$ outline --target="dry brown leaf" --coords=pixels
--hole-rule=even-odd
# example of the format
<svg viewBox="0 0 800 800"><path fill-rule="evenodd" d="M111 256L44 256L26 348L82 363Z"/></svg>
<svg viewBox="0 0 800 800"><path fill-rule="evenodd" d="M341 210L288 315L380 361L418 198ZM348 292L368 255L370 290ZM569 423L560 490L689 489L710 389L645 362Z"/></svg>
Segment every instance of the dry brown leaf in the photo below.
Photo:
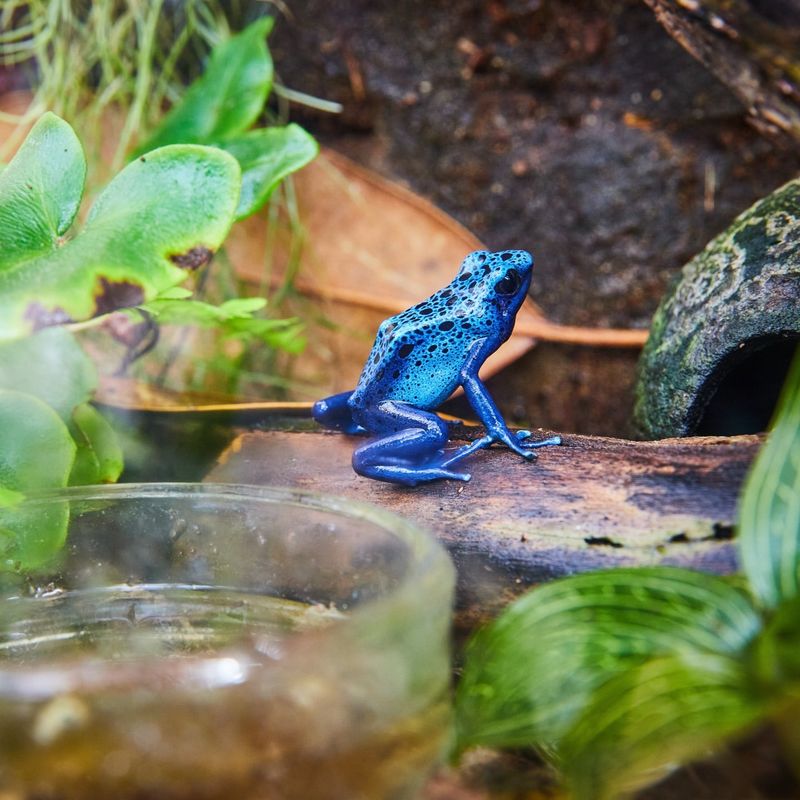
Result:
<svg viewBox="0 0 800 800"><path fill-rule="evenodd" d="M467 252L484 247L474 235L428 201L327 149L316 161L295 176L293 186L305 234L293 287L278 311L282 315L296 314L306 322L309 347L289 365L293 382L316 387L320 396L354 387L380 322L429 296L451 280ZM251 285L253 295L281 285L293 255L297 256L298 238L283 224L270 235L264 212L235 225L225 246L237 276ZM513 336L484 365L480 374L486 378L514 361L533 346L536 339L599 346L640 346L646 337L646 331L574 328L549 322L529 297L520 311ZM27 96L20 92L2 97L0 107L18 113L25 109ZM123 405L119 382L100 395ZM9 124L0 122L0 137L7 138L11 131ZM138 407L142 401L142 391L136 390L130 401ZM196 408L200 398L195 394L187 403ZM210 404L220 399L219 393L208 397ZM179 364L172 374L182 373Z"/></svg>
<svg viewBox="0 0 800 800"><path fill-rule="evenodd" d="M381 320L413 305L451 281L466 253L484 246L475 236L435 206L410 191L359 166L333 151L325 150L315 162L300 172L294 180L300 214L308 233L295 286L298 293L317 300L324 316L323 325L310 325L310 350L299 363L296 378L322 383L335 392L354 386ZM480 374L486 378L508 365L532 347L536 339L602 346L642 346L647 331L579 328L550 323L529 297L519 312L513 337L484 364ZM267 248L263 221L253 217L233 232L226 246L239 275L256 284L264 280L262 266ZM273 285L281 280L292 247L285 233L275 243ZM295 308L306 319L301 301ZM336 327L333 332L325 326L331 323Z"/></svg>
<svg viewBox="0 0 800 800"><path fill-rule="evenodd" d="M339 391L355 386L378 326L384 318L414 305L448 283L469 251L484 247L478 239L439 209L406 189L385 180L328 150L293 179L302 221L308 233L294 287L301 294L315 299L323 316L321 324L309 323L309 349L299 362L297 376L317 384L321 375L326 390ZM256 285L262 281L266 230L262 219L252 217L230 235L226 248L239 275ZM535 343L531 336L516 335L485 363L482 375L491 375L526 352ZM292 247L286 232L279 235L275 246L273 283L280 281ZM518 322L536 322L543 316L529 299L518 314ZM302 300L296 309L306 319L313 315L303 314Z"/></svg>

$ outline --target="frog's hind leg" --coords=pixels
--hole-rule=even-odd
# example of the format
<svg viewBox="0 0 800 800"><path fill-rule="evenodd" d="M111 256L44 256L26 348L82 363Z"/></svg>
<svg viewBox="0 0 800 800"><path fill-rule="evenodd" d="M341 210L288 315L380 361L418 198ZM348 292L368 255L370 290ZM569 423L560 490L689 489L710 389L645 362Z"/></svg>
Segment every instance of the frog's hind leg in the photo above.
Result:
<svg viewBox="0 0 800 800"><path fill-rule="evenodd" d="M358 474L374 479L411 486L438 479L469 480L470 474L454 472L445 468L442 464L441 450L448 440L448 425L434 413L415 408L404 403L388 400L380 403L374 408L364 411L361 415L364 426L371 430L385 434L356 449L353 456L353 468Z"/></svg>
<svg viewBox="0 0 800 800"><path fill-rule="evenodd" d="M325 427L341 431L347 434L363 433L364 429L355 422L348 402L352 394L352 390L328 397L318 401L313 404L311 413L314 420Z"/></svg>

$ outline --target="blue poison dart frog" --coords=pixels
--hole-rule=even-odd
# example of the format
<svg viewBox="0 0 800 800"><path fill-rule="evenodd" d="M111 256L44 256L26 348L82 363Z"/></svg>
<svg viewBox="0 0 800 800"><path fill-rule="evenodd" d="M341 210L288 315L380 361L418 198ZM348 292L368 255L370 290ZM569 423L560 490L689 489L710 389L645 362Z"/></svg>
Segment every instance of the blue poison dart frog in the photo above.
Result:
<svg viewBox="0 0 800 800"><path fill-rule="evenodd" d="M354 450L353 470L366 477L410 486L438 479L470 480L470 474L452 470L455 465L467 456L498 441L528 460L534 458L533 448L561 443L559 436L532 442L528 431L511 432L478 375L482 363L511 335L516 315L525 298L530 284L533 262L531 255L522 249L497 252L475 251L465 258L455 279L423 302L381 323L371 352L355 389L315 402L311 415L322 425L348 433L368 433L376 437ZM488 432L482 438L453 450L443 450L448 440L448 424L433 412L459 386L464 388L465 396Z"/></svg>

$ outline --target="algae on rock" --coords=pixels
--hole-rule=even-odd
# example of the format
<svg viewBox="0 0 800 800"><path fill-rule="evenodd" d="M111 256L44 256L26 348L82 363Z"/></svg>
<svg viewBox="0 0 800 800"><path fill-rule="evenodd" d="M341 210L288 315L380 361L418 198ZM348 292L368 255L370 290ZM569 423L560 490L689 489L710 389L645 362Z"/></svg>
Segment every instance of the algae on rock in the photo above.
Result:
<svg viewBox="0 0 800 800"><path fill-rule="evenodd" d="M748 209L683 268L681 275L664 297L654 317L650 334L640 360L634 417L635 428L647 439L693 434L720 381L744 358L781 340L800 338L800 179L794 179ZM757 393L761 388L756 384L749 389Z"/></svg>

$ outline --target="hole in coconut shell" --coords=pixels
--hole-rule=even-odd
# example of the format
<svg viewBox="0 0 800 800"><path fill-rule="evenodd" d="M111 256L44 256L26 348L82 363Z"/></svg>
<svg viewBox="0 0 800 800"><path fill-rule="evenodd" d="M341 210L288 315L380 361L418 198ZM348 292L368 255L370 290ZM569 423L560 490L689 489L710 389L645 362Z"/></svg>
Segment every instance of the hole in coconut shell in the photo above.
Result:
<svg viewBox="0 0 800 800"><path fill-rule="evenodd" d="M696 435L731 435L757 433L766 430L772 417L783 384L800 337L796 336L771 336L748 342L722 362L708 382L711 394L692 433Z"/></svg>

